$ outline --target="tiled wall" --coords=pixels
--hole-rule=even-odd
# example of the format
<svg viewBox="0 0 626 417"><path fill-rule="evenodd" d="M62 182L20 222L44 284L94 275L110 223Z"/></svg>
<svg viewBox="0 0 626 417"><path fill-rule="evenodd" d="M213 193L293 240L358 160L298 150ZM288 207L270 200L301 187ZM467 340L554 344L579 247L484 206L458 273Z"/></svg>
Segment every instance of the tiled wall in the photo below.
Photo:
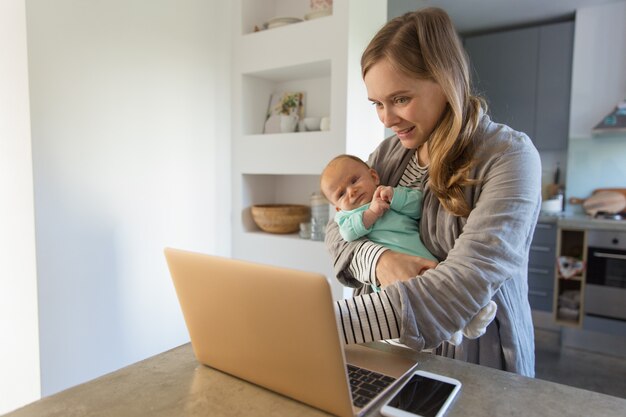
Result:
<svg viewBox="0 0 626 417"><path fill-rule="evenodd" d="M572 196L586 198L595 188L608 188L619 187L626 188L626 134L620 137L616 136L612 137L577 139L571 139L569 143L568 158L568 171L567 192L568 198ZM571 208L576 211L575 207Z"/></svg>

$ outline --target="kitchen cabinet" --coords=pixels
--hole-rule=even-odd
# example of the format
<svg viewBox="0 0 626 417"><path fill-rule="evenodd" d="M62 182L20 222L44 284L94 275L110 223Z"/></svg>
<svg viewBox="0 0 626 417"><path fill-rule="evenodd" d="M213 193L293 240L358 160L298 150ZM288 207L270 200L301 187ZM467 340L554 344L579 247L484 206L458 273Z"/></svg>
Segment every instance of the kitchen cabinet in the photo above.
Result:
<svg viewBox="0 0 626 417"><path fill-rule="evenodd" d="M489 111L494 121L506 124L517 130L523 131L533 138L535 119L535 111L529 111L535 107L537 76L539 31L534 27L469 37L465 39L465 47L470 58L476 90L486 98L489 106Z"/></svg>
<svg viewBox="0 0 626 417"><path fill-rule="evenodd" d="M542 150L558 150L567 149L569 134L569 123L573 48L574 22L565 22L556 24L544 25L539 28L539 40L536 111L536 119L534 135L532 138L537 147Z"/></svg>
<svg viewBox="0 0 626 417"><path fill-rule="evenodd" d="M573 21L562 22L466 37L464 44L470 59L475 89L487 99L490 114L495 122L506 124L529 135L539 150L567 150L569 119L569 111L574 25Z"/></svg>
<svg viewBox="0 0 626 417"><path fill-rule="evenodd" d="M251 205L276 203L309 204L310 195L319 189L319 175L329 160L340 153L350 153L366 158L384 136L384 129L368 101L360 72L360 55L373 35L385 23L386 3L375 0L335 0L330 15L308 20L303 18L310 12L310 0L239 0L234 2L232 46L232 160L232 257L253 261L321 273L329 277L334 298L342 298L346 294L343 287L332 276L332 262L323 242L300 239L297 234L279 235L262 232L252 220ZM304 117L330 117L330 129L322 131L300 131L281 133L263 133L271 95L284 92L304 92ZM268 29L260 30L268 22L274 22Z"/></svg>
<svg viewBox="0 0 626 417"><path fill-rule="evenodd" d="M536 226L529 253L528 278L529 296L528 296L531 309L549 312L553 311L555 265L557 238L557 227L556 223L550 222L539 222Z"/></svg>

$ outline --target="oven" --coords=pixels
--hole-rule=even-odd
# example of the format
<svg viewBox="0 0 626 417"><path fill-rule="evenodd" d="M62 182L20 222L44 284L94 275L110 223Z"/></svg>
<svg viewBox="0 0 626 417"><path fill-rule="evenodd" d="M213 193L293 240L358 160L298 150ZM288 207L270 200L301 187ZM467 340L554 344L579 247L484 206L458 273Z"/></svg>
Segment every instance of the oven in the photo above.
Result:
<svg viewBox="0 0 626 417"><path fill-rule="evenodd" d="M587 264L585 294L585 314L626 321L626 231L592 230L587 231Z"/></svg>

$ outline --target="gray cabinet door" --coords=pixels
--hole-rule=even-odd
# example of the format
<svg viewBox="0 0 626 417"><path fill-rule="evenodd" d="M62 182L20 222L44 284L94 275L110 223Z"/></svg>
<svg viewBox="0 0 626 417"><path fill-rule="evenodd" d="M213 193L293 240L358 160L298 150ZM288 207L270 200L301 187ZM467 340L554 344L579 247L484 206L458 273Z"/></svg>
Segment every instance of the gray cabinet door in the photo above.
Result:
<svg viewBox="0 0 626 417"><path fill-rule="evenodd" d="M469 37L465 39L465 47L470 58L473 80L476 91L485 97L489 106L489 113L495 122L506 124L516 130L524 132L533 140L534 136L538 59L539 31L538 27L532 27Z"/></svg>
<svg viewBox="0 0 626 417"><path fill-rule="evenodd" d="M573 48L574 24L572 21L546 25L540 27L539 57L539 70L537 80L537 100L535 134L533 140L538 148L544 150L561 150L567 148L569 125L572 57Z"/></svg>
<svg viewBox="0 0 626 417"><path fill-rule="evenodd" d="M528 296L530 305L533 310L539 310L551 312L553 308L554 282L556 257L557 230L556 223L543 223L539 222L536 227L529 254L528 277Z"/></svg>
<svg viewBox="0 0 626 417"><path fill-rule="evenodd" d="M489 113L495 122L506 124L517 130L527 133L539 150L566 150L568 140L574 22L569 21L527 28L504 31L468 37L463 42L470 58L470 62L475 89L486 98L489 105Z"/></svg>

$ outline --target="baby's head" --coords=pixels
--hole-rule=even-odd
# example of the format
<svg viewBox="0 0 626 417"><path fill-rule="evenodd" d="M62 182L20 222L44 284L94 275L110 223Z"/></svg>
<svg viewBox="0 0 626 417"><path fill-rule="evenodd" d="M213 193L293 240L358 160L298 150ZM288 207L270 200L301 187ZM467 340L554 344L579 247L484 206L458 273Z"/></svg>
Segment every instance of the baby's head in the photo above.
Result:
<svg viewBox="0 0 626 417"><path fill-rule="evenodd" d="M380 181L377 172L371 168L363 161L357 157L350 155L339 155L330 161L322 173L320 183L321 190L328 200L339 210L350 211L370 202Z"/></svg>

